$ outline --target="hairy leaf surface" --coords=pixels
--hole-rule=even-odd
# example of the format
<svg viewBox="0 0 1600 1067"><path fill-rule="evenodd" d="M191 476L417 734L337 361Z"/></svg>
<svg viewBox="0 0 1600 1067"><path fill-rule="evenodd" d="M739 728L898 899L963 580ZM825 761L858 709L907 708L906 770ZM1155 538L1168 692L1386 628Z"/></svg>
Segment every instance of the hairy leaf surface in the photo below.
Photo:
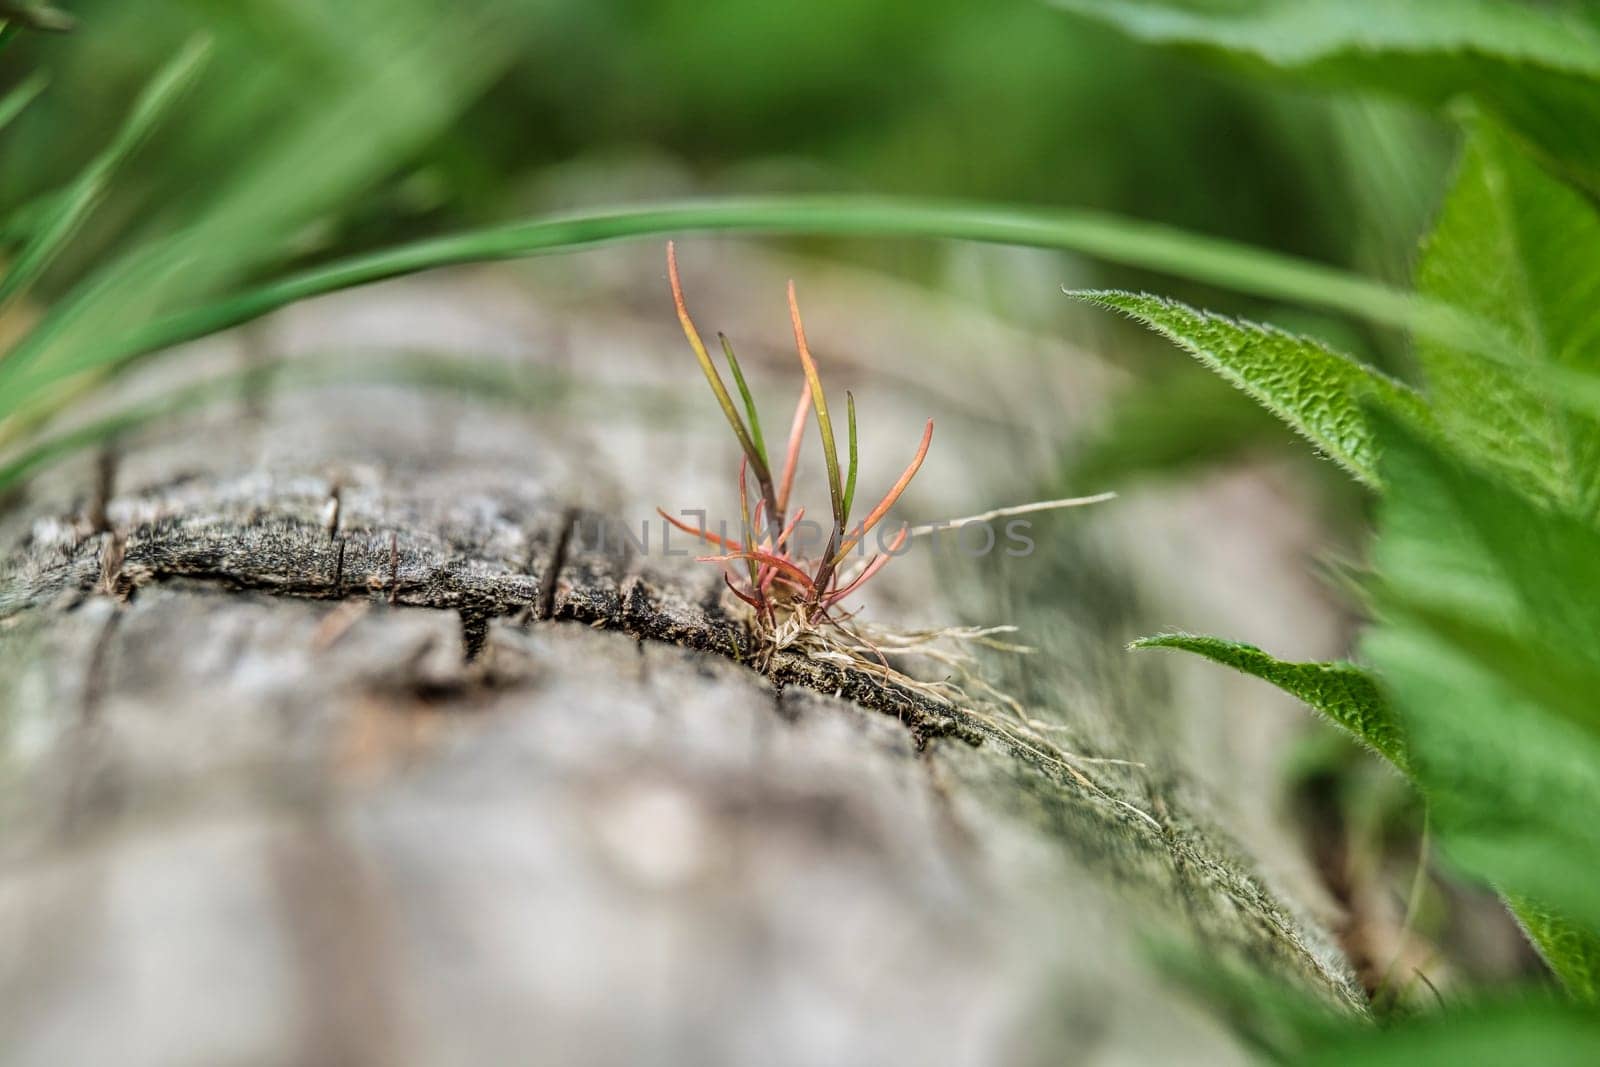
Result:
<svg viewBox="0 0 1600 1067"><path fill-rule="evenodd" d="M1408 765L1405 741L1396 718L1368 671L1353 663L1290 662L1278 659L1255 646L1221 638L1175 633L1143 638L1133 644L1137 648L1174 648L1192 652L1268 682L1304 702L1356 736L1403 771Z"/></svg>
<svg viewBox="0 0 1600 1067"><path fill-rule="evenodd" d="M1430 420L1422 399L1408 387L1312 339L1254 323L1238 321L1153 295L1108 291L1075 294L1100 306L1120 311L1164 335L1272 411L1363 482L1374 487L1380 484L1374 438L1364 405L1372 404L1420 426Z"/></svg>
<svg viewBox="0 0 1600 1067"><path fill-rule="evenodd" d="M1467 145L1454 183L1417 267L1419 291L1473 312L1493 325L1510 343L1507 362L1498 363L1424 337L1418 348L1440 427L1480 462L1494 465L1577 515L1592 520L1600 515L1600 421L1563 403L1563 396L1540 371L1600 372L1600 215L1584 197L1550 176L1487 123L1478 123Z"/></svg>

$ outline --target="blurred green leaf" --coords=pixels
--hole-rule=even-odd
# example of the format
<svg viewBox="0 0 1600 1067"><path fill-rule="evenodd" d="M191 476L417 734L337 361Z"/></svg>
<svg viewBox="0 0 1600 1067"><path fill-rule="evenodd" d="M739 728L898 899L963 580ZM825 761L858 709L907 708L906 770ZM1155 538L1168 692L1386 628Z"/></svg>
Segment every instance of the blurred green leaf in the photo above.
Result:
<svg viewBox="0 0 1600 1067"><path fill-rule="evenodd" d="M1168 977L1228 1023L1231 1029L1269 1062L1300 1062L1313 1051L1349 1038L1353 1033L1372 1033L1363 1016L1365 1004L1336 1004L1285 981L1268 979L1258 970L1231 960L1207 948L1157 936L1150 937L1144 949Z"/></svg>
<svg viewBox="0 0 1600 1067"><path fill-rule="evenodd" d="M1600 959L1600 887L1592 877L1600 862L1600 715L1593 702L1600 637L1600 533L1566 516L1549 511L1486 474L1470 469L1395 422L1379 417L1385 483L1377 550L1379 621L1362 642L1367 657L1382 675L1408 742L1412 771L1433 812L1445 852L1453 861L1532 909L1524 923L1552 968L1578 996L1596 996L1594 960Z"/></svg>
<svg viewBox="0 0 1600 1067"><path fill-rule="evenodd" d="M1199 0L1053 0L1059 7L1106 22L1139 39L1194 50L1264 70L1289 73L1324 84L1379 89L1434 106L1461 95L1470 96L1550 156L1576 171L1593 188L1600 188L1600 127L1592 119L1600 110L1600 24L1591 6L1566 2L1508 3L1497 0L1231 0L1224 4Z"/></svg>
<svg viewBox="0 0 1600 1067"><path fill-rule="evenodd" d="M196 38L162 68L135 102L117 136L83 170L69 186L51 198L48 213L33 221L30 238L0 282L0 313L39 276L104 193L106 186L120 164L148 138L175 101L191 86L204 63L210 45L205 38Z"/></svg>
<svg viewBox="0 0 1600 1067"><path fill-rule="evenodd" d="M1363 406L1370 401L1421 426L1430 419L1424 401L1408 387L1309 338L1283 332L1273 327L1237 321L1156 296L1116 292L1082 292L1074 294L1095 304L1124 313L1164 335L1280 417L1364 483L1377 487L1376 448Z"/></svg>
<svg viewBox="0 0 1600 1067"><path fill-rule="evenodd" d="M1541 1067L1586 1067L1600 1061L1600 1019L1591 1011L1552 997L1529 998L1519 1001L1454 1004L1441 1013L1398 1021L1379 1029L1346 1028L1342 1038L1324 1038L1316 1052L1297 1061L1323 1067L1390 1067L1471 1067L1477 1065L1537 1064Z"/></svg>
<svg viewBox="0 0 1600 1067"><path fill-rule="evenodd" d="M1491 665L1503 681L1600 736L1600 710L1591 687L1600 677L1600 530L1540 505L1502 481L1471 469L1395 426L1384 435L1398 444L1395 456L1385 455L1382 470L1396 480L1380 511L1380 537L1375 550L1382 595L1483 665Z"/></svg>
<svg viewBox="0 0 1600 1067"><path fill-rule="evenodd" d="M43 2L27 3L20 0L8 0L0 3L0 20L4 21L6 29L25 27L48 32L65 32L75 28L76 22L72 16L60 9Z"/></svg>
<svg viewBox="0 0 1600 1067"><path fill-rule="evenodd" d="M42 321L0 361L0 414L10 414L75 375L105 368L104 348L183 308L192 308L289 258L294 238L327 214L341 208L438 134L508 61L518 40L512 7L504 0L479 0L454 7L446 19L425 0L353 0L333 8L252 3L249 16L216 21L215 56L203 85L207 110L179 132L195 153L167 178L156 224L144 226L96 265L91 275L50 308Z"/></svg>
<svg viewBox="0 0 1600 1067"><path fill-rule="evenodd" d="M1192 652L1273 684L1331 719L1404 771L1409 766L1404 736L1392 710L1367 671L1354 663L1288 662L1275 658L1255 646L1225 639L1172 632L1144 638L1133 643L1133 648L1172 648Z"/></svg>
<svg viewBox="0 0 1600 1067"><path fill-rule="evenodd" d="M1442 430L1478 461L1502 468L1511 479L1528 483L1581 518L1600 519L1600 420L1566 406L1552 382L1528 371L1561 368L1592 373L1600 370L1600 215L1589 201L1542 170L1486 122L1476 122L1434 230L1425 242L1416 275L1419 292L1472 311L1495 326L1510 343L1505 362L1491 363L1470 352L1424 338L1417 345L1431 400Z"/></svg>
<svg viewBox="0 0 1600 1067"><path fill-rule="evenodd" d="M8 91L0 100L0 131L4 130L43 90L48 81L42 73L35 73Z"/></svg>

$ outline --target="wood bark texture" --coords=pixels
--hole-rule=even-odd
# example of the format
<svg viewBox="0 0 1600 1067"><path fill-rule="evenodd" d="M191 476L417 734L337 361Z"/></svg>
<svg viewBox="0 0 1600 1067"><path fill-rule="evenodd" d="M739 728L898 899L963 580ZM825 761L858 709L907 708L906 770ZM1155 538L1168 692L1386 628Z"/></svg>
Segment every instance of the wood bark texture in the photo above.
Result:
<svg viewBox="0 0 1600 1067"><path fill-rule="evenodd" d="M7 691L0 732L0 1061L13 1064L918 1063L1239 1062L1246 1054L1230 1032L1152 962L1147 946L1170 944L1261 973L1346 1011L1362 1010L1348 967L1305 905L1269 887L1188 744L1170 684L1130 681L1119 638L1096 659L1097 599L1040 617L1020 593L1046 572L1000 577L962 559L891 566L873 612L958 621L1056 621L1015 687L1059 732L1025 733L840 668L783 655L760 673L710 566L595 543L603 521L637 524L656 506L726 504L733 452L658 299L630 308L624 294L657 283L653 252L596 260L630 283L595 305L561 291L550 266L399 283L316 304L189 354L187 368L421 344L494 356L512 374L552 366L581 385L527 405L408 383L283 385L117 441L104 456L58 467L8 508L0 648ZM962 390L906 386L934 364L872 372L888 429L864 428L862 496L894 476L921 425L901 410L937 408L941 418L927 485L907 505L931 512L1016 502L1028 479L989 479L996 453L1017 456ZM745 360L792 398L777 288L759 328L773 350ZM689 417L640 415L590 393L659 385ZM818 336L846 336L847 297L813 308ZM837 356L823 368L842 388L870 362ZM1030 561L1073 577L1071 545ZM912 298L894 292L857 300L879 309Z"/></svg>

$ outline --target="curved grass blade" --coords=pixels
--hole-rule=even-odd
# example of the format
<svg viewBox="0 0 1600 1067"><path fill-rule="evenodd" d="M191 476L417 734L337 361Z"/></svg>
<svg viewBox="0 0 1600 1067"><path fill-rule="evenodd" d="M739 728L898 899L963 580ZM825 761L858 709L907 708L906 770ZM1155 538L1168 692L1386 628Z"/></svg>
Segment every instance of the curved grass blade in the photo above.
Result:
<svg viewBox="0 0 1600 1067"><path fill-rule="evenodd" d="M966 202L818 196L808 197L728 199L619 209L491 226L347 258L251 288L233 296L161 318L76 356L72 372L125 361L246 322L302 299L433 268L575 250L617 241L688 231L736 231L759 234L942 238L1076 251L1110 262L1205 282L1251 294L1337 311L1366 320L1456 342L1474 326L1459 310L1329 266L1142 221L1094 212L1020 209ZM16 409L24 397L0 396L0 416Z"/></svg>
<svg viewBox="0 0 1600 1067"><path fill-rule="evenodd" d="M891 489L832 557L831 562L834 566L843 561L854 547L862 542L868 532L877 525L903 493L919 469L926 456L931 443L934 421L930 417L927 421L918 449L911 462Z"/></svg>
<svg viewBox="0 0 1600 1067"><path fill-rule="evenodd" d="M194 82L209 49L209 41L201 36L193 39L157 73L140 95L116 136L53 201L51 207L0 283L0 311L39 277L102 197L111 178L120 165L147 139L179 96Z"/></svg>
<svg viewBox="0 0 1600 1067"><path fill-rule="evenodd" d="M673 241L667 243L667 257L669 277L674 303L681 327L722 410L756 476L764 496L769 498L774 495L769 471L766 465L764 450L759 450L742 420L688 312L682 291Z"/></svg>

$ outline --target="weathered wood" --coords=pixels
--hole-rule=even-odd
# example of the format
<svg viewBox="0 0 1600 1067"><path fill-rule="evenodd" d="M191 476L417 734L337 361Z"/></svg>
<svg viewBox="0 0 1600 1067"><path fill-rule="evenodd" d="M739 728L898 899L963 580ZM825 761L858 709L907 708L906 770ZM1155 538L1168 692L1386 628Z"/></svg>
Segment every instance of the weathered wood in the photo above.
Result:
<svg viewBox="0 0 1600 1067"><path fill-rule="evenodd" d="M1149 966L1140 942L1168 937L1356 1009L1349 971L1314 924L1268 889L1213 817L1172 732L1128 712L1136 692L1109 686L1076 700L1047 663L1023 678L1037 713L1061 722L1063 746L1143 765L1088 765L1095 788L996 722L789 655L758 674L707 567L584 550L600 516L636 519L660 492L697 502L694 467L664 445L683 431L620 428L599 445L556 411L500 412L471 399L388 386L276 394L249 417L216 411L183 434L124 443L109 493L98 499L91 464L80 482L57 480L6 520L14 548L0 609L9 704L0 745L0 1055L14 1063L903 1062L1238 1061L1234 1039ZM909 558L884 600L929 601L933 571ZM981 434L940 439L969 473L984 463ZM375 291L342 306L383 311L416 301ZM899 462L880 449L864 480Z"/></svg>

